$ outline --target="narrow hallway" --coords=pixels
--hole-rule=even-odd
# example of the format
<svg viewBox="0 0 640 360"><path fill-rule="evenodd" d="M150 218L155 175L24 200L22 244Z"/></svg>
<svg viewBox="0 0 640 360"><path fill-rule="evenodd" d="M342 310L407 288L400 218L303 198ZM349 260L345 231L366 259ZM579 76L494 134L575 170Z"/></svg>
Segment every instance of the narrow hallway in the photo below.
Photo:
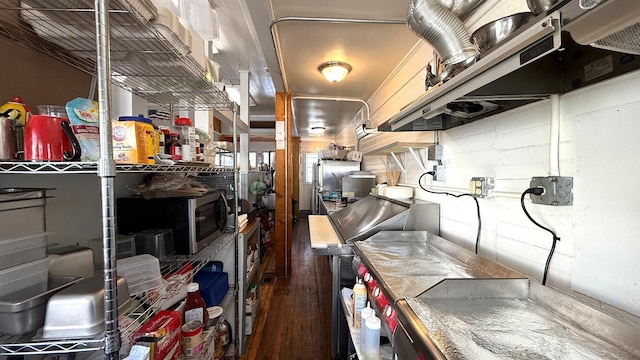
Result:
<svg viewBox="0 0 640 360"><path fill-rule="evenodd" d="M293 227L292 258L292 273L289 278L274 275L275 263L273 252L265 250L260 271L260 290L261 294L260 307L252 335L249 340L247 352L241 359L251 360L256 359L331 359L331 273L328 256L315 256L310 247L307 218L300 218Z"/></svg>

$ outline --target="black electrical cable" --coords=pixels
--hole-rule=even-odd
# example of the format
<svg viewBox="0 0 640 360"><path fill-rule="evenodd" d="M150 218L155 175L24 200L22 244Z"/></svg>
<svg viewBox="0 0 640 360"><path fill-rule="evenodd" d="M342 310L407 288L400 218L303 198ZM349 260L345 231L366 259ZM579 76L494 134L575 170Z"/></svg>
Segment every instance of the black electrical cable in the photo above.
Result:
<svg viewBox="0 0 640 360"><path fill-rule="evenodd" d="M469 196L475 201L477 213L478 225L476 240L475 245L475 253L478 254L479 247L479 243L481 231L481 220L479 203L476 197L475 198L472 194L466 193L459 194L457 195L446 192L439 192L426 189L421 183L422 178L426 175L434 176L436 174L432 171L423 173L419 178L418 184L423 191L434 194L452 196L458 198L465 196Z"/></svg>
<svg viewBox="0 0 640 360"><path fill-rule="evenodd" d="M545 285L550 264L551 259L554 253L557 241L561 241L554 231L540 224L531 217L527 210L525 206L524 199L527 194L542 195L545 189L541 188L529 188L522 193L521 198L521 205L523 210L525 214L532 223L552 234L553 240L548 257L547 258L543 274L542 285Z"/></svg>

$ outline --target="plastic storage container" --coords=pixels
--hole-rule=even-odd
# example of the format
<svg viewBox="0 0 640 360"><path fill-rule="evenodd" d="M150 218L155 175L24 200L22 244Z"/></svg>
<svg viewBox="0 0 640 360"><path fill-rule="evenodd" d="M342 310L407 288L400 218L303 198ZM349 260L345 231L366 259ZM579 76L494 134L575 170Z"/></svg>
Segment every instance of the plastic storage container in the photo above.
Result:
<svg viewBox="0 0 640 360"><path fill-rule="evenodd" d="M194 277L194 282L198 283L200 287L200 294L208 307L220 305L223 301L229 289L228 273L224 272L213 272L208 271L204 272L198 272Z"/></svg>
<svg viewBox="0 0 640 360"><path fill-rule="evenodd" d="M8 295L38 284L42 284L43 288L46 288L48 271L48 258L45 258L30 262L3 270L0 271L0 297Z"/></svg>
<svg viewBox="0 0 640 360"><path fill-rule="evenodd" d="M12 239L0 240L0 271L11 267L21 265L26 263L44 258L47 256L47 233L39 233L37 234L29 235Z"/></svg>
<svg viewBox="0 0 640 360"><path fill-rule="evenodd" d="M159 262L157 258L148 254L141 254L133 257L117 260L117 272L118 276L123 276L127 282L130 295L134 296L163 285Z"/></svg>

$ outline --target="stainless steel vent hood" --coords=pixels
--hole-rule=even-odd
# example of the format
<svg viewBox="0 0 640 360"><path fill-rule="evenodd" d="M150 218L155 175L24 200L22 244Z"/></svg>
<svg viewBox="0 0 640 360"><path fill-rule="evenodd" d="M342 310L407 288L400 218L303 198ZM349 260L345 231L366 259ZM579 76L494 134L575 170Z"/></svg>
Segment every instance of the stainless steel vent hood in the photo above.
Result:
<svg viewBox="0 0 640 360"><path fill-rule="evenodd" d="M528 24L513 34L507 41L483 54L471 65L449 80L430 89L417 99L403 108L400 112L378 127L378 131L398 131L445 130L524 105L547 98L552 94L563 94L640 68L640 58L633 55L634 49L640 47L630 31L640 28L640 8L636 0L605 0L592 8L580 7L582 0L561 1L551 12L537 16ZM595 47L597 43L616 44L605 49L606 46ZM614 18L617 26L612 25Z"/></svg>

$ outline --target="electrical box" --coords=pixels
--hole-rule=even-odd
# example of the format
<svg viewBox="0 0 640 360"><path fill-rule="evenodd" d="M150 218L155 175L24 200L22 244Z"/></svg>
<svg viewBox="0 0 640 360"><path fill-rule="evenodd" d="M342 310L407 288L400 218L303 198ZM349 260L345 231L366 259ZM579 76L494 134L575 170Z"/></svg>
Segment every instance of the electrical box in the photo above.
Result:
<svg viewBox="0 0 640 360"><path fill-rule="evenodd" d="M474 197L483 198L493 197L493 191L495 183L495 179L492 177L472 177L469 184L469 190L470 194L474 196Z"/></svg>

